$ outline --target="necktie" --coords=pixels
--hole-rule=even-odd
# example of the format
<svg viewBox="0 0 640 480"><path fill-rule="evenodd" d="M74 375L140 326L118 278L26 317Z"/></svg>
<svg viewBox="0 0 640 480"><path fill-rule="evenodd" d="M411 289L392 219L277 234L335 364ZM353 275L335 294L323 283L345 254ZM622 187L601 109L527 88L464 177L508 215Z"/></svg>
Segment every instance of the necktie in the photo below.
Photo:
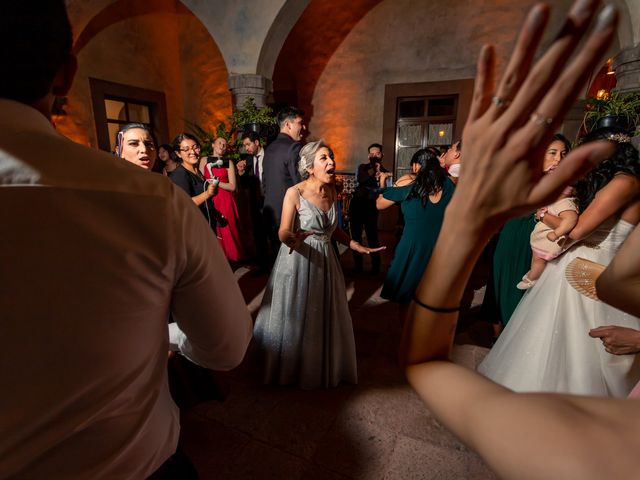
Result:
<svg viewBox="0 0 640 480"><path fill-rule="evenodd" d="M260 179L260 173L259 160L259 156L256 155L254 158L255 160L255 166L254 164L255 170L255 174L258 179Z"/></svg>

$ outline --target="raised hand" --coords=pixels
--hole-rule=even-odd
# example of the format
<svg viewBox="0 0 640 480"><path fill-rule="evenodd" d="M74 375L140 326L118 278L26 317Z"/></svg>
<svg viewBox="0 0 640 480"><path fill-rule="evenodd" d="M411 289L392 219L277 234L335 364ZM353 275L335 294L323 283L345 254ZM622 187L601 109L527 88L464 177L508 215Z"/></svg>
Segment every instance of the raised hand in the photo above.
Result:
<svg viewBox="0 0 640 480"><path fill-rule="evenodd" d="M573 104L578 92L602 57L613 37L618 16L615 8L609 5L602 10L591 33L578 48L601 2L593 0L578 0L573 6L560 33L544 55L532 66L533 60L549 16L549 6L538 5L530 12L517 40L515 48L501 81L495 88L495 55L493 46L484 46L480 55L473 99L468 120L463 133L463 165L459 183L449 209L472 213L477 222L483 222L488 230L495 231L507 218L533 210L537 206L549 203L557 197L564 187L592 167L592 163L608 156L613 149L605 142L587 144L572 151L551 175L543 176L542 165L544 151L564 115Z"/></svg>

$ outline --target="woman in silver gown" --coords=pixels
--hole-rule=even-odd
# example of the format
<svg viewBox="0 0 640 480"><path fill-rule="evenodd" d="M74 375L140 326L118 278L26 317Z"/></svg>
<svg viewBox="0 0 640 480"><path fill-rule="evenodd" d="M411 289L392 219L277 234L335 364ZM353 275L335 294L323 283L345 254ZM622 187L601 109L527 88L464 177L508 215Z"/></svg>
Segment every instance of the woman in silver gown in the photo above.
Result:
<svg viewBox="0 0 640 480"><path fill-rule="evenodd" d="M357 383L357 375L355 345L351 317L348 308L344 278L336 253L331 244L332 238L360 253L368 254L385 248L367 248L352 240L337 225L336 194L334 183L335 162L332 150L322 140L305 145L300 152L299 170L304 180L288 189L284 198L279 237L282 243L271 275L269 279L254 329L254 341L264 356L265 382L283 385L297 384L304 389L336 386L340 382Z"/></svg>

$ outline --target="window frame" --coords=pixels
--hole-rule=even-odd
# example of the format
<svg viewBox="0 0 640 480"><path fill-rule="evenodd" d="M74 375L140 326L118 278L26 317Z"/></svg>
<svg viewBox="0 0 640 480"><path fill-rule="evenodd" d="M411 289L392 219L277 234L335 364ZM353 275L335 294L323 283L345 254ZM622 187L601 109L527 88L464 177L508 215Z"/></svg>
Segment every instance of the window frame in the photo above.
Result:
<svg viewBox="0 0 640 480"><path fill-rule="evenodd" d="M105 100L112 100L148 106L150 124L158 142L166 141L168 137L168 126L165 93L99 79L89 78L90 87L98 147L107 152L111 152L111 140L109 135L108 122L106 111Z"/></svg>

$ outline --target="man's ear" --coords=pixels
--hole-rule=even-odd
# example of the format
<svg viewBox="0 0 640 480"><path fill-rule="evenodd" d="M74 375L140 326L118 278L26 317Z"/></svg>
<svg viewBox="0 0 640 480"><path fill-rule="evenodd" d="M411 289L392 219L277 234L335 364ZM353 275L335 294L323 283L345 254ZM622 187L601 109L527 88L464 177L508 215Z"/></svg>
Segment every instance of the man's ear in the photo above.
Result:
<svg viewBox="0 0 640 480"><path fill-rule="evenodd" d="M66 60L60 67L54 78L51 89L51 93L56 96L65 96L69 91L72 85L78 67L76 55L69 54Z"/></svg>

